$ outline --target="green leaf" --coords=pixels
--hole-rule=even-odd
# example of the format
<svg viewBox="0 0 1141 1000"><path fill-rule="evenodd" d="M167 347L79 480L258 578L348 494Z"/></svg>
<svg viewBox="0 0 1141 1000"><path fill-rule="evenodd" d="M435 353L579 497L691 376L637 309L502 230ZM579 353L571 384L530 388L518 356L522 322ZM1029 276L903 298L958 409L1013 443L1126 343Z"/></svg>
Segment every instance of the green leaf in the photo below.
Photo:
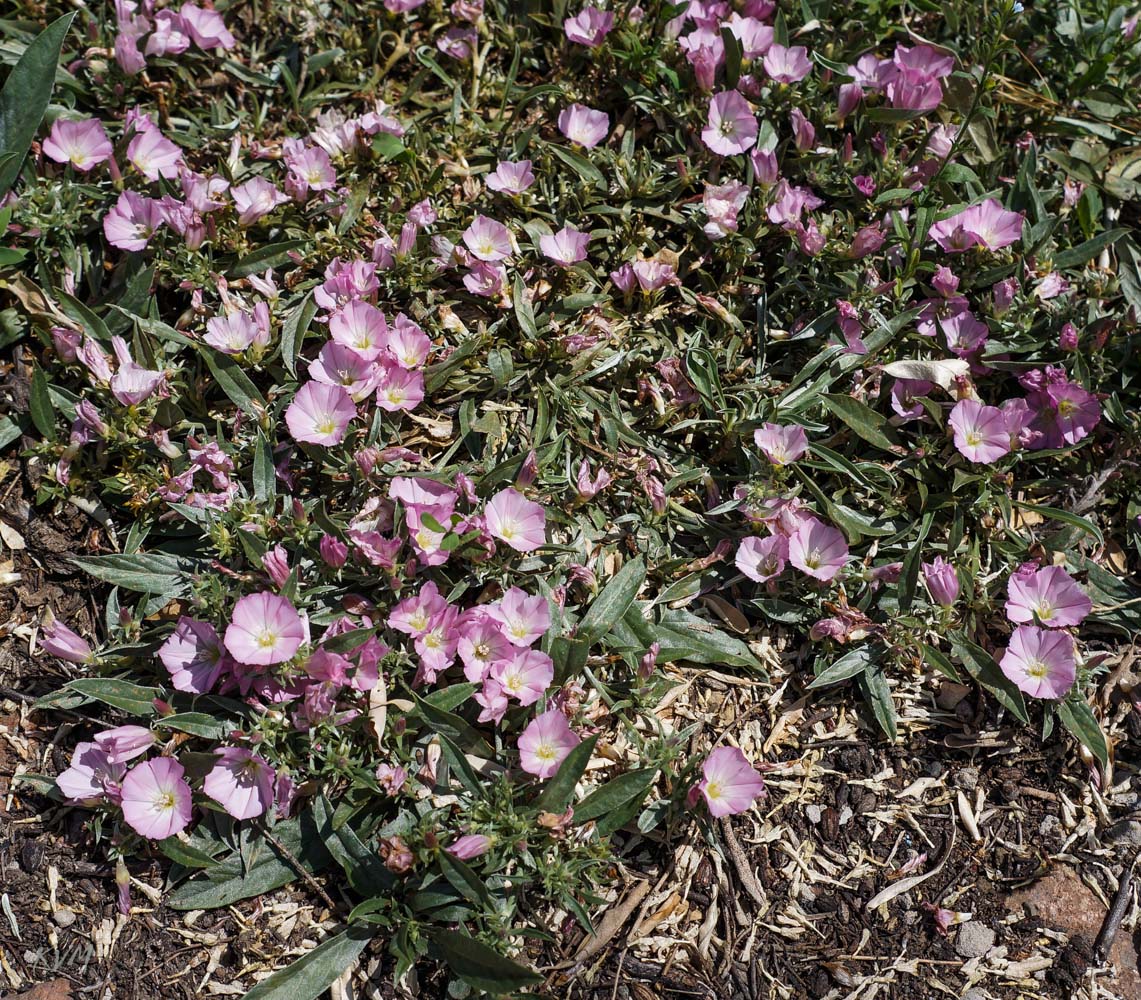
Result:
<svg viewBox="0 0 1141 1000"><path fill-rule="evenodd" d="M897 727L895 707L884 672L880 669L871 669L860 675L858 682L865 698L872 710L876 720L883 732L894 742L897 738Z"/></svg>
<svg viewBox="0 0 1141 1000"><path fill-rule="evenodd" d="M485 759L494 758L494 752L483 737L467 722L459 716L437 707L414 693L418 712L434 731L444 734L463 750Z"/></svg>
<svg viewBox="0 0 1141 1000"><path fill-rule="evenodd" d="M596 598L578 626L576 637L592 645L606 635L623 616L634 600L646 579L646 566L642 556L638 556L624 565Z"/></svg>
<svg viewBox="0 0 1141 1000"><path fill-rule="evenodd" d="M1119 228L1104 232L1093 238L1057 254L1052 261L1053 267L1058 270L1083 264L1097 256L1104 248L1113 244L1132 231L1127 228Z"/></svg>
<svg viewBox="0 0 1141 1000"><path fill-rule="evenodd" d="M280 970L258 984L244 995L243 1000L315 1000L355 962L374 935L375 931L365 925L356 925L328 939L284 969Z"/></svg>
<svg viewBox="0 0 1141 1000"><path fill-rule="evenodd" d="M910 610L918 583L924 544L934 522L934 512L930 511L922 516L918 534L904 558L897 590L898 607L901 612Z"/></svg>
<svg viewBox="0 0 1141 1000"><path fill-rule="evenodd" d="M554 813L562 813L572 801L576 785L586 770L599 737L598 733L580 742L563 761L556 773L546 785L535 804L538 809Z"/></svg>
<svg viewBox="0 0 1141 1000"><path fill-rule="evenodd" d="M1096 757L1104 773L1108 767L1108 747L1103 732L1087 702L1075 693L1056 706L1057 716L1068 731L1072 735Z"/></svg>
<svg viewBox="0 0 1141 1000"><path fill-rule="evenodd" d="M137 592L166 597L189 596L191 587L191 574L199 570L201 564L196 560L161 552L144 553L118 553L98 556L72 557L72 561L81 569L96 578Z"/></svg>
<svg viewBox="0 0 1141 1000"><path fill-rule="evenodd" d="M658 771L654 768L644 768L624 773L594 791L575 807L574 820L576 824L584 823L616 810L636 799L640 803L655 781Z"/></svg>
<svg viewBox="0 0 1141 1000"><path fill-rule="evenodd" d="M234 726L205 713L197 712L186 712L166 716L158 720L158 725L175 731L187 733L209 739L222 739Z"/></svg>
<svg viewBox="0 0 1141 1000"><path fill-rule="evenodd" d="M960 632L952 632L949 636L952 647L952 654L959 660L970 675L1023 723L1028 725L1029 719L1022 693L1002 672L995 660L983 649L970 641Z"/></svg>
<svg viewBox="0 0 1141 1000"><path fill-rule="evenodd" d="M56 19L28 45L0 90L0 156L5 157L0 164L0 195L6 193L13 185L49 104L56 77L62 46L76 13L71 12Z"/></svg>
<svg viewBox="0 0 1141 1000"><path fill-rule="evenodd" d="M219 353L205 346L202 351L202 356L215 379L229 399L247 413L256 418L266 409L266 403L258 390L243 369L239 361L231 356Z"/></svg>
<svg viewBox="0 0 1141 1000"><path fill-rule="evenodd" d="M429 931L430 941L436 954L447 963L452 972L471 986L495 995L500 995L517 991L542 982L544 978L467 935L456 931L438 929Z"/></svg>
<svg viewBox="0 0 1141 1000"><path fill-rule="evenodd" d="M227 277L236 279L259 273L269 268L280 266L291 260L290 254L309 246L310 240L294 239L264 246L235 262L227 272Z"/></svg>
<svg viewBox="0 0 1141 1000"><path fill-rule="evenodd" d="M196 868L205 869L214 867L217 863L216 859L205 852L180 840L177 836L171 836L157 843L158 847L162 853L173 861L187 868Z"/></svg>
<svg viewBox="0 0 1141 1000"><path fill-rule="evenodd" d="M273 460L273 452L271 443L265 433L259 430L255 448L253 467L253 483L255 499L263 502L272 501L276 494L276 472Z"/></svg>
<svg viewBox="0 0 1141 1000"><path fill-rule="evenodd" d="M313 805L313 817L330 855L346 874L351 887L365 897L391 891L395 880L391 873L387 871L376 851L365 844L347 822L334 829L334 809L323 795L315 799Z"/></svg>
<svg viewBox="0 0 1141 1000"><path fill-rule="evenodd" d="M696 663L747 667L760 671L764 669L746 644L734 636L729 635L709 622L683 609L663 611L658 623L652 627L654 640L660 644L659 660L665 662L685 660Z"/></svg>
<svg viewBox="0 0 1141 1000"><path fill-rule="evenodd" d="M949 658L939 650L927 644L921 644L920 648L922 652L924 660L934 666L940 673L957 683L961 683L961 677Z"/></svg>
<svg viewBox="0 0 1141 1000"><path fill-rule="evenodd" d="M477 796L482 793L483 788L478 775L467 760L463 752L448 737L441 733L437 733L440 743L442 754L447 763L450 770L466 790Z"/></svg>
<svg viewBox="0 0 1141 1000"><path fill-rule="evenodd" d="M148 717L157 714L153 701L163 694L159 688L147 687L123 680L110 678L81 678L68 682L65 687L84 696L107 704L133 716Z"/></svg>
<svg viewBox="0 0 1141 1000"><path fill-rule="evenodd" d="M878 659L878 649L870 645L865 645L851 650L826 668L808 685L808 689L815 689L825 687L845 681L862 674Z"/></svg>
<svg viewBox="0 0 1141 1000"><path fill-rule="evenodd" d="M303 301L289 313L283 324L281 342L281 361L291 375L296 376L298 360L305 336L313 317L316 313L317 307L311 295L307 295Z"/></svg>
<svg viewBox="0 0 1141 1000"><path fill-rule="evenodd" d="M605 177L598 168L593 165L587 158L575 152L554 144L548 144L547 148L559 159L578 174L581 179L603 188L606 184Z"/></svg>
<svg viewBox="0 0 1141 1000"><path fill-rule="evenodd" d="M1105 545L1104 536L1098 527L1092 522L1084 518L1061 509L1017 500L1013 500L1014 505L1022 509L1034 512L1046 518L1062 522L1078 529L1088 534L1096 540L1101 547Z"/></svg>
<svg viewBox="0 0 1141 1000"><path fill-rule="evenodd" d="M56 437L55 418L55 410L51 401L49 389L45 374L39 366L35 364L32 375L29 400L29 411L33 425L46 440L54 441Z"/></svg>
<svg viewBox="0 0 1141 1000"><path fill-rule="evenodd" d="M460 859L451 854L446 850L441 850L437 856L437 861L446 879L461 896L491 912L495 911L495 902L482 879L477 876L475 872Z"/></svg>
<svg viewBox="0 0 1141 1000"><path fill-rule="evenodd" d="M849 396L841 394L824 394L821 398L826 408L842 421L862 439L875 447L891 452L897 443L893 438L894 433L883 416L866 405Z"/></svg>

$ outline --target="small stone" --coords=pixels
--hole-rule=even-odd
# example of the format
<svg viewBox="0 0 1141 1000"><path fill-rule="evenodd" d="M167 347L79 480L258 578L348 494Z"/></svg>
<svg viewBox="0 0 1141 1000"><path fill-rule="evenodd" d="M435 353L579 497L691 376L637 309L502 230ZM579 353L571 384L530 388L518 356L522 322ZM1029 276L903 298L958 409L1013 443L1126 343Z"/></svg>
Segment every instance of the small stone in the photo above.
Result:
<svg viewBox="0 0 1141 1000"><path fill-rule="evenodd" d="M74 911L65 907L61 907L54 912L52 916L53 921L61 928L65 928L69 927L75 923L77 917Z"/></svg>
<svg viewBox="0 0 1141 1000"><path fill-rule="evenodd" d="M941 776L944 769L941 763L933 760L928 763L926 769L926 775L933 778L937 778Z"/></svg>
<svg viewBox="0 0 1141 1000"><path fill-rule="evenodd" d="M1043 837L1053 837L1058 836L1061 832L1061 822L1058 816L1050 814L1043 818L1039 827L1039 835Z"/></svg>
<svg viewBox="0 0 1141 1000"><path fill-rule="evenodd" d="M1124 820L1113 825L1107 832L1107 837L1112 843L1136 847L1141 846L1141 821L1135 820Z"/></svg>
<svg viewBox="0 0 1141 1000"><path fill-rule="evenodd" d="M960 1000L989 1000L988 995L978 988L972 988L965 993Z"/></svg>
<svg viewBox="0 0 1141 1000"><path fill-rule="evenodd" d="M978 784L979 778L979 769L972 767L967 767L956 771L952 777L952 782L955 787L967 791L973 791Z"/></svg>
<svg viewBox="0 0 1141 1000"><path fill-rule="evenodd" d="M821 806L814 804L808 804L805 809L805 813L809 822L814 825L819 824L821 820L823 812Z"/></svg>
<svg viewBox="0 0 1141 1000"><path fill-rule="evenodd" d="M996 939L996 932L984 924L972 921L962 925L957 935L954 946L957 954L965 958L978 958L984 956L994 944Z"/></svg>

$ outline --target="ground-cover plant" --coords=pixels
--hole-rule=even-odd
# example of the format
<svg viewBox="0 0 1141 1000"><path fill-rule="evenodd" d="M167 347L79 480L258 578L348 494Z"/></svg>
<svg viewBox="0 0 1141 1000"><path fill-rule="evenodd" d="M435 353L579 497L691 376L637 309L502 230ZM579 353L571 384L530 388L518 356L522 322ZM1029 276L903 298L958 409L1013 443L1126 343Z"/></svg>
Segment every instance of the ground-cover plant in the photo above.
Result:
<svg viewBox="0 0 1141 1000"><path fill-rule="evenodd" d="M3 336L26 376L26 403L2 418L0 440L23 448L42 508L78 497L105 528L108 552L76 561L108 590L100 637L43 620L39 648L75 666L74 678L40 707L68 710L99 701L124 717L78 745L53 794L89 810L91 836L114 858L158 849L172 860L172 906L219 907L337 864L344 871L347 929L251 996L318 995L378 934L394 957L396 976L429 954L474 988L505 993L539 981L514 956L527 938L559 934L556 912L588 927L620 832L717 837L714 819L748 810L765 792L758 770L725 733L702 755L653 715L680 662L762 671L752 640L767 632L808 648L807 690L847 684L867 707L868 739L896 737L892 684L919 673L977 682L1001 712L1055 740L1057 723L1084 746L1095 781L1109 773L1113 755L1086 696L1108 642L1141 625L1129 574L1139 554L1136 310L1141 305L1131 141L1139 52L1128 8L1088 18L1062 6L724 3L566 8L562 5L273 4L273 32L260 9L121 3L55 21L6 25L20 58L0 96L0 187L6 188Z"/></svg>

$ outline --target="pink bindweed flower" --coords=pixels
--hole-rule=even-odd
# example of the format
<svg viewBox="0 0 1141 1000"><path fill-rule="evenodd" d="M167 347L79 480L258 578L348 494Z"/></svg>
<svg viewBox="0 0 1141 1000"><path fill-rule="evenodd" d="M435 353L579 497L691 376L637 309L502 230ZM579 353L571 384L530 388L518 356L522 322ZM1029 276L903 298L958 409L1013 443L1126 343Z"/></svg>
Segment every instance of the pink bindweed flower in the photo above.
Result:
<svg viewBox="0 0 1141 1000"><path fill-rule="evenodd" d="M179 10L179 15L183 22L185 29L196 45L205 50L220 48L227 50L232 49L236 44L236 40L226 27L221 14L210 8L201 8L191 3L184 3Z"/></svg>
<svg viewBox="0 0 1141 1000"><path fill-rule="evenodd" d="M523 707L537 703L554 679L554 665L550 657L537 649L515 649L509 658L493 663L488 676L506 696L515 698Z"/></svg>
<svg viewBox="0 0 1141 1000"><path fill-rule="evenodd" d="M411 371L396 365L389 365L385 367L376 390L376 403L382 409L391 412L412 410L423 401L425 394L424 375L419 371Z"/></svg>
<svg viewBox="0 0 1141 1000"><path fill-rule="evenodd" d="M460 636L457 651L464 666L465 677L474 683L479 683L486 678L495 662L510 657L514 648L503 632L501 623L493 618L483 607L476 607L467 613L459 628Z"/></svg>
<svg viewBox="0 0 1141 1000"><path fill-rule="evenodd" d="M407 781L407 772L403 767L398 765L380 764L377 768L375 773L377 781L380 786L388 796L394 797L401 792Z"/></svg>
<svg viewBox="0 0 1141 1000"><path fill-rule="evenodd" d="M507 195L516 196L521 194L534 184L535 178L533 173L531 160L523 160L518 162L504 161L499 161L494 171L487 176L485 183L489 190Z"/></svg>
<svg viewBox="0 0 1141 1000"><path fill-rule="evenodd" d="M961 399L952 409L948 421L953 430L955 446L962 455L971 461L986 464L992 463L1010 452L1011 448L1010 438L1003 413L999 408L985 405L973 399Z"/></svg>
<svg viewBox="0 0 1141 1000"><path fill-rule="evenodd" d="M138 764L123 779L121 789L121 804L125 821L137 834L151 839L162 840L181 832L190 822L192 811L191 791L184 778L185 772L181 764L169 757L161 757Z"/></svg>
<svg viewBox="0 0 1141 1000"><path fill-rule="evenodd" d="M764 55L763 66L766 73L775 82L789 84L799 82L811 73L812 65L806 48L802 46L787 47L773 43Z"/></svg>
<svg viewBox="0 0 1141 1000"><path fill-rule="evenodd" d="M262 559L263 568L274 584L279 590L284 586L290 575L290 570L288 554L283 545L277 544L266 551Z"/></svg>
<svg viewBox="0 0 1141 1000"><path fill-rule="evenodd" d="M348 547L344 542L332 535L323 534L318 545L320 555L325 564L332 569L339 569L344 565L348 554Z"/></svg>
<svg viewBox="0 0 1141 1000"><path fill-rule="evenodd" d="M827 582L835 578L847 562L849 551L845 538L841 532L815 518L811 518L795 529L789 538L789 560L793 566L815 579Z"/></svg>
<svg viewBox="0 0 1141 1000"><path fill-rule="evenodd" d="M249 349L260 337L259 325L251 313L238 310L225 315L213 317L207 321L207 334L203 337L203 341L221 352L232 356L240 354Z"/></svg>
<svg viewBox="0 0 1141 1000"><path fill-rule="evenodd" d="M389 345L389 330L384 314L375 306L361 300L354 300L337 309L329 318L329 330L334 342L350 348L363 358L370 361L377 359Z"/></svg>
<svg viewBox="0 0 1141 1000"><path fill-rule="evenodd" d="M356 407L348 390L339 385L331 385L313 380L306 383L298 390L285 413L285 420L291 435L296 441L327 446L338 444L346 435L349 425L356 416Z"/></svg>
<svg viewBox="0 0 1141 1000"><path fill-rule="evenodd" d="M60 118L54 122L49 134L42 144L43 153L56 162L67 163L80 172L87 172L113 157L113 148L99 119L72 120Z"/></svg>
<svg viewBox="0 0 1141 1000"><path fill-rule="evenodd" d="M181 149L157 129L149 129L135 134L127 149L127 158L149 181L156 181L161 177L175 180L184 164Z"/></svg>
<svg viewBox="0 0 1141 1000"><path fill-rule="evenodd" d="M1048 566L1029 573L1016 572L1008 579L1008 600L1005 606L1007 618L1014 623L1039 624L1049 628L1065 628L1079 625L1092 610L1092 600L1077 582L1060 566Z"/></svg>
<svg viewBox="0 0 1141 1000"><path fill-rule="evenodd" d="M1039 429L1044 432L1044 447L1060 447L1064 444L1075 444L1085 438L1100 421L1100 406L1095 396L1077 384L1068 381L1049 385L1045 389L1045 403L1036 422Z"/></svg>
<svg viewBox="0 0 1141 1000"><path fill-rule="evenodd" d="M744 58L751 60L764 55L772 45L774 37L774 29L757 16L743 16L735 12L730 15L726 25L740 42Z"/></svg>
<svg viewBox="0 0 1141 1000"><path fill-rule="evenodd" d="M1024 218L1022 214L1008 211L993 197L932 225L928 235L946 252L961 252L977 245L992 251L1011 245L1021 239Z"/></svg>
<svg viewBox="0 0 1141 1000"><path fill-rule="evenodd" d="M707 125L701 133L703 142L713 152L723 157L746 152L755 144L759 129L755 115L748 103L737 91L723 91L712 98L709 107Z"/></svg>
<svg viewBox="0 0 1141 1000"><path fill-rule="evenodd" d="M932 563L921 563L925 584L933 602L941 607L948 608L953 606L958 597L960 590L959 578L955 567L938 555Z"/></svg>
<svg viewBox="0 0 1141 1000"><path fill-rule="evenodd" d="M1023 692L1033 697L1055 699L1063 697L1073 685L1077 673L1073 638L1067 632L1045 629L1030 625L1020 625L1013 632L1007 649L999 663L1003 673Z"/></svg>
<svg viewBox="0 0 1141 1000"><path fill-rule="evenodd" d="M218 761L204 779L203 792L222 806L228 814L236 819L250 819L264 814L273 803L276 772L263 758L244 748L226 747L215 751Z"/></svg>
<svg viewBox="0 0 1141 1000"><path fill-rule="evenodd" d="M163 10L156 13L154 19L154 30L147 40L144 54L157 56L180 55L191 46L191 40L181 15L169 10Z"/></svg>
<svg viewBox="0 0 1141 1000"><path fill-rule="evenodd" d="M578 498L582 500L591 499L612 483L612 477L606 469L600 466L592 480L589 463L584 458L579 466L576 478L576 486Z"/></svg>
<svg viewBox="0 0 1141 1000"><path fill-rule="evenodd" d="M384 368L368 360L349 347L330 341L323 346L316 359L309 364L308 372L312 380L328 385L338 385L347 390L354 402L359 402L372 393L383 378Z"/></svg>
<svg viewBox="0 0 1141 1000"><path fill-rule="evenodd" d="M240 663L261 666L276 664L289 660L306 640L306 629L296 609L287 599L267 591L243 596L235 605L231 623L225 632L224 645L229 654Z"/></svg>
<svg viewBox="0 0 1141 1000"><path fill-rule="evenodd" d="M226 666L225 655L218 633L210 623L180 616L175 629L158 650L158 657L171 676L171 682L176 690L196 694L206 694L213 688Z"/></svg>
<svg viewBox="0 0 1141 1000"><path fill-rule="evenodd" d="M94 738L95 743L104 753L111 764L124 764L146 753L156 743L156 737L148 728L135 725L125 725L98 733Z"/></svg>
<svg viewBox="0 0 1141 1000"><path fill-rule="evenodd" d="M576 103L559 113L558 126L562 134L572 142L589 149L597 145L605 139L609 131L609 117L606 113Z"/></svg>
<svg viewBox="0 0 1141 1000"><path fill-rule="evenodd" d="M387 620L388 627L415 638L424 635L429 629L433 621L448 608L447 602L439 593L438 588L434 581L428 581L416 596L405 598L394 607Z"/></svg>
<svg viewBox="0 0 1141 1000"><path fill-rule="evenodd" d="M788 541L783 535L775 534L766 537L752 536L742 539L736 554L735 563L739 571L754 582L763 583L781 574L785 568L789 550Z"/></svg>
<svg viewBox="0 0 1141 1000"><path fill-rule="evenodd" d="M804 428L798 425L788 426L767 423L754 432L754 441L772 464L779 467L796 462L807 453L809 445Z"/></svg>
<svg viewBox="0 0 1141 1000"><path fill-rule="evenodd" d="M492 842L490 838L484 835L469 834L460 837L450 846L446 849L449 853L462 860L469 860L485 853L490 849Z"/></svg>
<svg viewBox="0 0 1141 1000"><path fill-rule="evenodd" d="M749 190L744 184L731 181L723 185L707 185L703 193L703 207L709 220L703 228L707 236L712 240L718 240L738 230L738 214L747 201Z"/></svg>
<svg viewBox="0 0 1141 1000"><path fill-rule="evenodd" d="M599 46L614 26L614 14L609 11L603 11L593 6L586 6L576 17L564 19L564 32L569 41L591 48Z"/></svg>
<svg viewBox="0 0 1141 1000"><path fill-rule="evenodd" d="M590 234L581 232L570 226L564 226L560 231L552 235L546 234L539 237L539 248L547 258L564 267L569 267L587 258L587 246L590 241Z"/></svg>
<svg viewBox="0 0 1141 1000"><path fill-rule="evenodd" d="M547 599L542 596L530 596L517 586L506 591L500 601L486 607L486 615L499 624L502 634L511 644L521 647L531 646L549 629L551 621L550 609Z"/></svg>
<svg viewBox="0 0 1141 1000"><path fill-rule="evenodd" d="M523 770L544 780L553 776L563 761L581 741L571 728L562 712L554 709L540 714L528 724L518 741L520 764Z"/></svg>
<svg viewBox="0 0 1141 1000"><path fill-rule="evenodd" d="M919 397L927 396L935 387L934 383L921 379L896 379L892 387L890 401L893 411L904 421L914 420L923 417L926 412L922 403L918 401Z"/></svg>
<svg viewBox="0 0 1141 1000"><path fill-rule="evenodd" d="M77 804L93 804L103 800L118 801L121 781L126 772L125 765L113 763L105 752L94 742L81 742L74 748L69 767L56 776L56 784L60 791L69 802Z"/></svg>
<svg viewBox="0 0 1141 1000"><path fill-rule="evenodd" d="M128 251L141 251L147 247L152 236L165 221L160 201L136 194L132 191L123 191L103 220L104 233L111 246Z"/></svg>
<svg viewBox="0 0 1141 1000"><path fill-rule="evenodd" d="M703 765L703 777L696 787L705 801L711 816L715 818L746 812L752 805L754 801L765 793L764 781L740 749L733 747L718 747L710 753Z"/></svg>
<svg viewBox="0 0 1141 1000"><path fill-rule="evenodd" d="M511 236L507 227L501 223L482 215L477 215L462 235L464 244L475 258L487 262L499 262L509 257L513 249Z"/></svg>
<svg viewBox="0 0 1141 1000"><path fill-rule="evenodd" d="M49 654L65 661L78 664L89 664L95 661L94 653L89 643L57 619L53 619L50 623L43 625L38 638L38 646Z"/></svg>
<svg viewBox="0 0 1141 1000"><path fill-rule="evenodd" d="M230 189L235 209L239 212L238 221L241 226L248 226L274 211L277 207L290 201L289 196L263 177L256 176L242 184Z"/></svg>
<svg viewBox="0 0 1141 1000"><path fill-rule="evenodd" d="M516 551L530 552L545 544L545 510L541 505L528 500L514 489L507 488L494 495L484 509L488 532L495 538L505 542Z"/></svg>

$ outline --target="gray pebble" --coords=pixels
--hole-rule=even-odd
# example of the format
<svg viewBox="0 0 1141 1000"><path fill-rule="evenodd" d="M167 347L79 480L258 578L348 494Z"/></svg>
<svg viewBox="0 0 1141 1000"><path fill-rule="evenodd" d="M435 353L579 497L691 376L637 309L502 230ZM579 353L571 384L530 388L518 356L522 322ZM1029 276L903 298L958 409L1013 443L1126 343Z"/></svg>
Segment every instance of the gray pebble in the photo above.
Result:
<svg viewBox="0 0 1141 1000"><path fill-rule="evenodd" d="M952 782L955 787L967 791L973 791L977 786L979 779L979 769L972 767L966 767L955 772L952 777Z"/></svg>
<svg viewBox="0 0 1141 1000"><path fill-rule="evenodd" d="M1141 845L1141 821L1135 820L1124 820L1113 825L1107 832L1108 839L1113 843L1136 847Z"/></svg>
<svg viewBox="0 0 1141 1000"><path fill-rule="evenodd" d="M53 921L61 928L65 928L69 927L75 923L77 917L74 911L66 907L62 907L54 912L52 916Z"/></svg>
<svg viewBox="0 0 1141 1000"><path fill-rule="evenodd" d="M820 823L823 811L821 807L817 804L810 804L805 807L806 816L809 822L815 825Z"/></svg>
<svg viewBox="0 0 1141 1000"><path fill-rule="evenodd" d="M954 947L957 954L965 958L978 958L984 956L994 945L996 938L996 932L984 924L972 921L961 925L956 938Z"/></svg>

